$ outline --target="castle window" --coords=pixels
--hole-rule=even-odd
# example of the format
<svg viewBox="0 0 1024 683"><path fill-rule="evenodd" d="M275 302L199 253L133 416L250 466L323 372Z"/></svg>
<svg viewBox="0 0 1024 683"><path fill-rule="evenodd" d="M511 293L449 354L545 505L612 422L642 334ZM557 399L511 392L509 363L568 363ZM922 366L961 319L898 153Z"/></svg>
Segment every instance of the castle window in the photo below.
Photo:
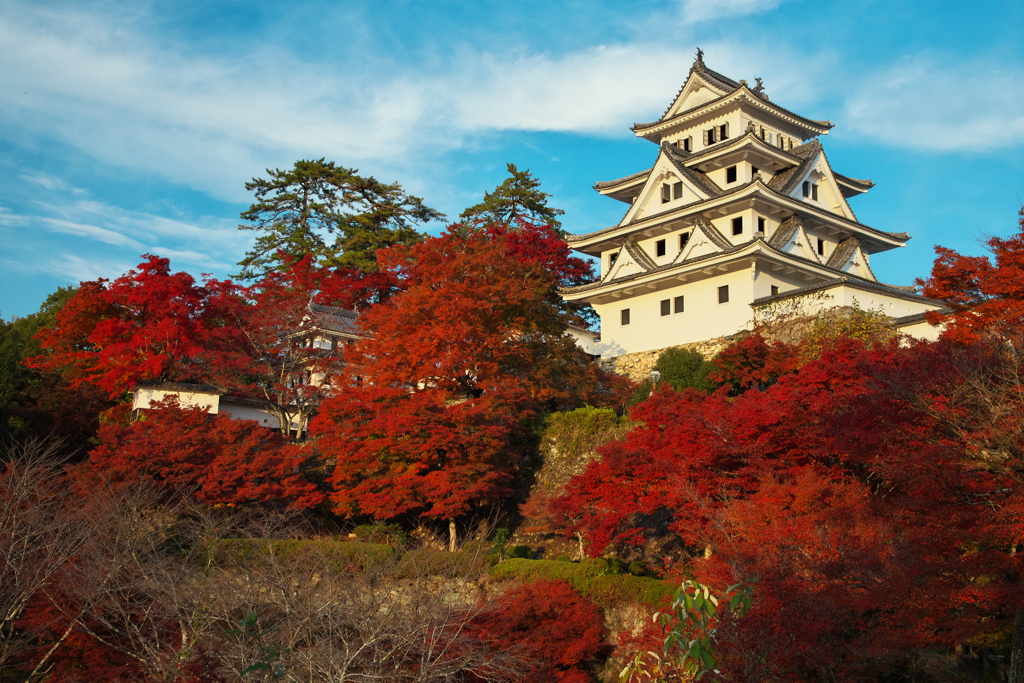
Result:
<svg viewBox="0 0 1024 683"><path fill-rule="evenodd" d="M621 325L625 326L630 324L630 309L626 308L621 310Z"/></svg>
<svg viewBox="0 0 1024 683"><path fill-rule="evenodd" d="M811 188L812 199L815 201L818 201L818 184L812 183Z"/></svg>
<svg viewBox="0 0 1024 683"><path fill-rule="evenodd" d="M679 239L679 250L682 251L686 245L690 237L690 232L680 234Z"/></svg>
<svg viewBox="0 0 1024 683"><path fill-rule="evenodd" d="M656 257L666 256L666 240L663 239L656 241L655 245Z"/></svg>
<svg viewBox="0 0 1024 683"><path fill-rule="evenodd" d="M726 169L726 183L733 183L737 181L737 166L733 165Z"/></svg>
<svg viewBox="0 0 1024 683"><path fill-rule="evenodd" d="M766 229L766 222L764 217L758 217L757 228L758 232L764 234Z"/></svg>
<svg viewBox="0 0 1024 683"><path fill-rule="evenodd" d="M677 182L673 184L673 199L678 199L682 198L683 194L683 182Z"/></svg>
<svg viewBox="0 0 1024 683"><path fill-rule="evenodd" d="M810 189L811 183L808 181L804 181L802 184L802 194L804 198L810 197Z"/></svg>
<svg viewBox="0 0 1024 683"><path fill-rule="evenodd" d="M818 201L818 184L807 181L803 181L802 188L803 197L810 198L815 201Z"/></svg>
<svg viewBox="0 0 1024 683"><path fill-rule="evenodd" d="M660 300L660 316L666 316L670 315L671 309L671 303L670 299Z"/></svg>
<svg viewBox="0 0 1024 683"><path fill-rule="evenodd" d="M774 296L778 294L779 294L779 287L776 285L772 285L771 288L771 295Z"/></svg>
<svg viewBox="0 0 1024 683"><path fill-rule="evenodd" d="M737 217L732 219L732 232L733 236L741 235L743 232L743 217Z"/></svg>
<svg viewBox="0 0 1024 683"><path fill-rule="evenodd" d="M716 143L716 129L717 128L713 127L708 129L704 130L704 145L707 146Z"/></svg>
<svg viewBox="0 0 1024 683"><path fill-rule="evenodd" d="M727 285L722 286L718 287L718 300L719 304L728 303L729 301L729 286Z"/></svg>
<svg viewBox="0 0 1024 683"><path fill-rule="evenodd" d="M674 313L680 313L684 312L684 296L678 296L674 298Z"/></svg>
<svg viewBox="0 0 1024 683"><path fill-rule="evenodd" d="M728 131L728 123L725 123L718 126L718 140L721 141L727 140L729 138Z"/></svg>
<svg viewBox="0 0 1024 683"><path fill-rule="evenodd" d="M817 251L818 255L825 255L825 243L823 239L817 236Z"/></svg>
<svg viewBox="0 0 1024 683"><path fill-rule="evenodd" d="M687 152L692 152L692 136L688 136L680 141L680 145L683 150Z"/></svg>
<svg viewBox="0 0 1024 683"><path fill-rule="evenodd" d="M671 201L671 186L667 183L663 183L661 190L661 199L662 203L667 203Z"/></svg>
<svg viewBox="0 0 1024 683"><path fill-rule="evenodd" d="M759 172L759 168L752 165L751 169L752 177L756 177Z"/></svg>

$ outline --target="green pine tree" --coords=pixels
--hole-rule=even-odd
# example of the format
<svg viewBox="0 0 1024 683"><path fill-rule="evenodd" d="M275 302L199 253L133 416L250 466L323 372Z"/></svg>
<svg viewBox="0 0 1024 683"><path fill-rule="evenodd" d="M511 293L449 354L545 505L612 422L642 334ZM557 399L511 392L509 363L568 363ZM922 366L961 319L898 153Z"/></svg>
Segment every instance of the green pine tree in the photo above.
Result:
<svg viewBox="0 0 1024 683"><path fill-rule="evenodd" d="M563 210L552 208L547 205L547 200L551 195L540 190L540 181L533 177L529 170L519 171L514 164L510 163L506 166L510 176L492 191L485 193L483 201L463 211L460 217L466 223L485 224L494 222L512 225L520 219L540 224L547 224L561 232L561 223L557 217L564 214Z"/></svg>
<svg viewBox="0 0 1024 683"><path fill-rule="evenodd" d="M297 161L293 169L267 169L268 179L254 178L245 188L255 193L256 201L240 217L250 223L239 225L240 230L252 230L260 233L253 247L239 263L243 270L235 277L254 280L272 270L284 268L287 261L313 254L319 265L354 268L366 272L377 270L375 250L397 244L412 244L422 239L422 234L412 226L435 220L444 220L444 215L424 205L420 198L407 194L398 183L384 184L371 177L360 177L357 170L338 166L322 159Z"/></svg>

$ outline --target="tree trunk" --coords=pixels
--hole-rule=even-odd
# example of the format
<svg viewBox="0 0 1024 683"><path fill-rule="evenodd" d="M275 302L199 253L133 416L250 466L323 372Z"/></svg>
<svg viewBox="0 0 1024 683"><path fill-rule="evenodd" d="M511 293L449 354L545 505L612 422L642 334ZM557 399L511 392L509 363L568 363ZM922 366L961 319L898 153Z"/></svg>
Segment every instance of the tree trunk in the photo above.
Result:
<svg viewBox="0 0 1024 683"><path fill-rule="evenodd" d="M1011 683L1024 683L1024 608L1016 610L1015 616L1011 650L1011 659L1008 682Z"/></svg>
<svg viewBox="0 0 1024 683"><path fill-rule="evenodd" d="M454 553L456 549L457 533L456 528L456 524L454 519L449 519L449 551Z"/></svg>

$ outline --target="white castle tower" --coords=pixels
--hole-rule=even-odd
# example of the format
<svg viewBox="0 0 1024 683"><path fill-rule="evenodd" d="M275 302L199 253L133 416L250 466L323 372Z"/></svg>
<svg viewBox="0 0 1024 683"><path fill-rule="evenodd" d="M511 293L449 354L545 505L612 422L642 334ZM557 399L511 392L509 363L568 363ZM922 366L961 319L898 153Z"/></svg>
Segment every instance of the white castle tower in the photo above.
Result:
<svg viewBox="0 0 1024 683"><path fill-rule="evenodd" d="M660 146L652 168L615 180L595 184L596 191L630 205L619 224L588 234L567 237L569 247L600 259L600 280L562 292L567 301L591 303L602 321L599 351L605 358L734 335L751 324L754 307L801 297L831 306L853 306L880 311L894 318L904 331L930 336L921 315L940 306L914 293L914 288L880 284L870 268L871 255L906 245L907 233L888 232L859 223L847 200L874 187L872 181L852 178L833 171L818 138L833 128L831 122L807 119L770 101L757 78L755 86L733 80L706 67L700 49L685 83L659 121L632 126L635 134Z"/></svg>

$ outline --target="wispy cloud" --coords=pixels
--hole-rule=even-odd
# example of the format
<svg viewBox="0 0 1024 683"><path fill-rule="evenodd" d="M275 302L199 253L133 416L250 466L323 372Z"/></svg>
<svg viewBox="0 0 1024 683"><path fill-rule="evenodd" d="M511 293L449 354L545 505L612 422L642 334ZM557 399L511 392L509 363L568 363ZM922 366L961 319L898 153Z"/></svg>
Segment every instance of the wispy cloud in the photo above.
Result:
<svg viewBox="0 0 1024 683"><path fill-rule="evenodd" d="M1024 70L995 68L989 63L946 61L930 56L918 56L901 62L881 72L866 75L847 100L845 110L846 127L894 146L941 152L986 152L1024 143Z"/></svg>
<svg viewBox="0 0 1024 683"><path fill-rule="evenodd" d="M129 266L136 264L143 253L153 253L172 258L174 267L196 274L204 272L227 273L235 268L235 262L250 244L252 236L239 232L235 221L213 217L200 217L195 220L182 220L140 211L132 211L94 199L86 192L55 176L48 177L46 183L37 183L35 177L22 179L39 187L41 194L19 211L0 206L0 227L22 235L31 232L67 236L46 241L45 252L34 251L31 256L7 265L22 272L41 272L53 275L94 279L98 277L116 278Z"/></svg>
<svg viewBox="0 0 1024 683"><path fill-rule="evenodd" d="M142 28L146 23L117 22L100 14L69 10L59 17L12 2L0 21L0 121L11 135L31 135L56 139L106 163L144 172L233 201L243 201L243 182L269 165L286 165L303 156L326 156L358 165L371 159L376 168L405 168L465 144L468 137L491 131L565 131L598 134L617 133L645 111L660 113L692 62L694 47L684 39L670 43L637 42L588 48L564 54L530 53L498 54L467 47L446 58L394 71L381 61L360 66L308 62L282 50L256 45L248 52L226 56L208 55L155 39ZM741 74L766 64L759 46L722 43L714 55L724 69L742 63ZM686 1L683 6L699 14L712 6L732 15L766 7L741 0L717 3ZM55 178L37 173L28 180L54 190ZM792 70L794 84L807 81L780 61L776 71ZM639 78L637 74L658 74L659 78Z"/></svg>
<svg viewBox="0 0 1024 683"><path fill-rule="evenodd" d="M714 19L763 13L774 9L787 0L680 0L682 22L689 24Z"/></svg>
<svg viewBox="0 0 1024 683"><path fill-rule="evenodd" d="M116 246L129 247L135 249L144 249L144 245L136 240L111 230L92 225L51 218L40 218L36 220L55 232L84 237L88 239Z"/></svg>

